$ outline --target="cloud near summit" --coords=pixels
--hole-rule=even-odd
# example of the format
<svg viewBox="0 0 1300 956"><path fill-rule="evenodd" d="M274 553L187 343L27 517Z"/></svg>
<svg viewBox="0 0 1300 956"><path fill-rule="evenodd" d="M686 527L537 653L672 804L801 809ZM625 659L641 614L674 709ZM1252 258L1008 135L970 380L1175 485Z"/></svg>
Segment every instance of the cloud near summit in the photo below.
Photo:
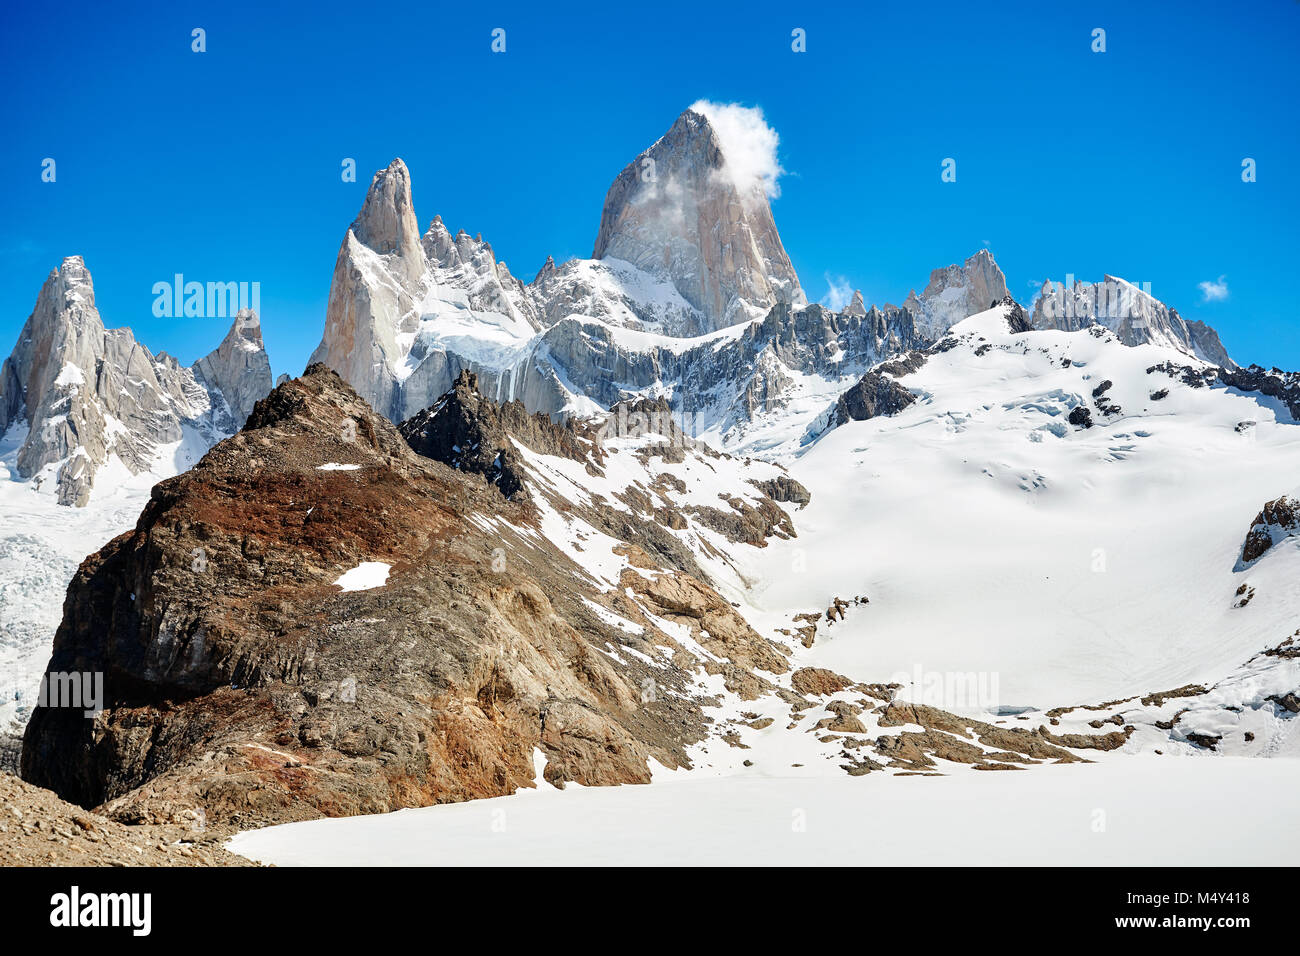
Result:
<svg viewBox="0 0 1300 956"><path fill-rule="evenodd" d="M1204 281L1197 284L1202 294L1202 302L1214 302L1226 300L1229 296L1229 291L1225 276L1221 275L1217 281Z"/></svg>
<svg viewBox="0 0 1300 956"><path fill-rule="evenodd" d="M735 103L717 103L706 100L699 100L691 105L690 109L706 117L717 135L731 175L737 187L744 190L756 185L771 199L780 196L779 178L785 171L780 164L777 154L779 135L766 121L762 109L758 107L748 107Z"/></svg>

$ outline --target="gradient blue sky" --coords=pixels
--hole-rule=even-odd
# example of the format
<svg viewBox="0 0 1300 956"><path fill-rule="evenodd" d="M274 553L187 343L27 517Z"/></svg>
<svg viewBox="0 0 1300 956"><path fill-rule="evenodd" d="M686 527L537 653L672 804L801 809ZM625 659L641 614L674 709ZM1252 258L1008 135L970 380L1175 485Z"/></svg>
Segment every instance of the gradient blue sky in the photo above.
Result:
<svg viewBox="0 0 1300 956"><path fill-rule="evenodd" d="M825 295L829 276L862 289L868 302L899 302L936 268L990 247L1022 302L1044 278L1120 276L1142 283L1186 316L1214 324L1237 360L1300 369L1300 122L1300 3L1290 0L1241 3L885 3L860 6L744 3L314 3L301 8L239 1L218 4L9 6L0 46L4 66L0 209L0 356L11 348L46 275L66 254L86 257L106 324L131 326L146 344L190 362L216 345L227 324L216 319L154 319L152 285L179 272L198 281L259 281L266 340L275 371L299 372L320 336L334 258L374 171L401 155L411 169L420 227L440 213L450 228L482 233L516 274L529 280L547 257L590 256L605 192L615 175L697 98L760 106L781 138L781 195L772 206L783 240L811 298ZM1197 284L1222 277L1230 295L1206 303ZM507 53L489 52L492 28L507 29ZM958 159L957 183L940 182L942 158ZM57 183L40 182L42 158L57 159ZM1258 182L1241 182L1242 158L1258 160ZM358 182L341 182L342 158L357 159ZM207 53L190 52L193 27L207 30ZM807 30L807 53L789 49L794 27ZM1107 30L1107 53L1089 49L1095 27Z"/></svg>

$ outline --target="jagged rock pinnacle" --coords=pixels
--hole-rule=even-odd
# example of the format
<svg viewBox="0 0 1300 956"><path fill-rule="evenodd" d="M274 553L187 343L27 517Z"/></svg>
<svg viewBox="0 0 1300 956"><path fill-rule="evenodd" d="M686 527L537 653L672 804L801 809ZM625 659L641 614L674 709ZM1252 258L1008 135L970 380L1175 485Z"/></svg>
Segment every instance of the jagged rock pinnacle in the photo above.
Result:
<svg viewBox="0 0 1300 956"><path fill-rule="evenodd" d="M681 114L668 132L622 171L607 193L592 258L624 260L649 273L670 279L682 296L706 316L710 330L762 315L777 301L801 302L804 298L797 277L782 244L763 190L755 184L743 190L725 171L727 161L718 137L706 117L689 109Z"/></svg>

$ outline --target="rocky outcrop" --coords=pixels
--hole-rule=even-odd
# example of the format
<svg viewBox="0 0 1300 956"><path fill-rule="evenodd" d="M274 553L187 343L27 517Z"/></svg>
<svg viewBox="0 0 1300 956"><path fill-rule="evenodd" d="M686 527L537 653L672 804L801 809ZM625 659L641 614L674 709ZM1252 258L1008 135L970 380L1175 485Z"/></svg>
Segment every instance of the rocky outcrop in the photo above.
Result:
<svg viewBox="0 0 1300 956"><path fill-rule="evenodd" d="M1244 542L1240 558L1240 566L1252 564L1287 537L1300 535L1300 498L1285 495L1265 504L1252 523Z"/></svg>
<svg viewBox="0 0 1300 956"><path fill-rule="evenodd" d="M772 642L760 636L730 604L696 579L680 573L645 576L630 568L624 572L620 584L643 598L648 609L659 616L691 628L692 636L707 650L744 670L754 670L781 675L789 670L789 663Z"/></svg>
<svg viewBox="0 0 1300 956"><path fill-rule="evenodd" d="M1235 367L1214 330L1200 322L1187 322L1177 312L1155 298L1148 292L1124 280L1107 275L1101 283L1076 282L1069 289L1062 283L1045 282L1034 307L1032 322L1034 328L1073 331L1099 325L1109 328L1125 345L1153 344L1175 348L1189 355L1225 368Z"/></svg>
<svg viewBox="0 0 1300 956"><path fill-rule="evenodd" d="M499 405L481 395L475 373L462 371L451 390L432 406L402 423L398 429L412 449L422 456L440 461L465 473L481 475L510 499L524 493L526 469L514 445L516 440L535 451L585 462L589 452L573 431L540 414L530 415L517 400Z"/></svg>
<svg viewBox="0 0 1300 956"><path fill-rule="evenodd" d="M1212 387L1216 384L1275 399L1286 407L1293 421L1300 422L1300 372L1286 372L1276 368L1269 370L1257 365L1224 367L1189 366L1167 361L1146 368L1147 374L1162 373L1192 388Z"/></svg>
<svg viewBox="0 0 1300 956"><path fill-rule="evenodd" d="M84 506L89 501L97 472L114 457L133 475L153 469L164 446L188 436L207 445L239 428L253 402L271 388L271 376L256 315L241 311L220 347L188 369L164 352L155 356L126 329L106 329L96 307L92 279L81 257L69 257L48 276L14 349L0 371L0 433L25 423L27 430L16 460L19 476L52 485L61 504Z"/></svg>
<svg viewBox="0 0 1300 956"><path fill-rule="evenodd" d="M937 340L951 327L969 316L983 312L1010 296L1004 275L988 251L981 249L959 266L955 264L932 271L929 282L920 295L912 290L902 305L915 316L919 330L930 340Z"/></svg>
<svg viewBox="0 0 1300 956"><path fill-rule="evenodd" d="M834 424L838 426L850 421L863 421L879 416L891 416L897 414L917 400L909 390L881 371L874 369L865 374L858 383L841 395L836 404L833 417Z"/></svg>
<svg viewBox="0 0 1300 956"><path fill-rule="evenodd" d="M1033 329L1032 319L1025 309L1009 295L1008 295L994 305L1000 305L1006 308L1008 328L1013 333L1017 334L1032 331Z"/></svg>
<svg viewBox="0 0 1300 956"><path fill-rule="evenodd" d="M475 374L463 371L452 390L427 410L398 427L415 452L469 474L481 475L510 499L525 499L538 490L553 506L581 517L618 539L643 550L660 564L700 577L705 576L688 549L673 533L687 530L693 523L722 535L727 541L765 548L768 539L795 537L792 519L780 503L807 504L811 494L779 466L732 458L690 438L681 428L669 403L663 397L618 401L607 413L555 423L540 414L529 415L520 402L497 403L481 394ZM555 493L552 482L520 453L525 450L582 464L585 474L603 481L610 454L632 454L647 480L611 490L615 503L596 496L589 505ZM717 506L701 504L675 471L660 471L689 458L713 474L723 469L755 489L747 493L717 493Z"/></svg>
<svg viewBox="0 0 1300 956"><path fill-rule="evenodd" d="M787 475L782 475L775 478L752 482L763 492L777 502L798 504L802 508L811 502L811 494L805 486Z"/></svg>
<svg viewBox="0 0 1300 956"><path fill-rule="evenodd" d="M1222 384L1246 392L1254 392L1277 400L1286 406L1294 422L1300 422L1300 372L1286 372L1276 368L1268 370L1253 364L1247 367L1219 368L1217 378Z"/></svg>
<svg viewBox="0 0 1300 956"><path fill-rule="evenodd" d="M1082 758L1066 749L1063 741L1051 742L1049 733L1042 729L1037 733L1024 729L1002 727L919 704L894 702L887 704L879 722L881 727L921 726L922 732L905 731L893 736L880 738L875 742L878 752L889 760L889 765L902 770L925 771L935 767L934 758L975 766L981 769L1003 769L1008 765L1025 765L1047 760L1057 763L1080 762ZM1124 743L1126 733L1114 735L1082 735L1069 746L1111 749ZM976 744L993 748L992 752L980 749Z"/></svg>
<svg viewBox="0 0 1300 956"><path fill-rule="evenodd" d="M700 701L691 689L701 658L643 617L644 636L632 635L590 610L614 600L628 616L641 613L624 597L606 594L563 552L537 531L537 511L526 501L509 501L479 477L422 457L330 369L317 364L258 403L242 432L218 445L190 472L159 484L136 527L84 561L71 586L49 669L104 673L104 711L92 721L79 711L39 706L27 727L22 757L23 778L123 821L162 822L202 807L209 821L242 825L382 810L509 793L535 782L534 752L543 754L547 781L598 784L648 782L650 756L668 767L686 764L685 747L705 733ZM675 571L639 587L666 614L701 622L700 644L713 648L737 686L757 686L751 667L776 668L785 664L703 580ZM368 562L390 566L385 584L358 592L339 589L341 575ZM623 642L634 642L638 655L611 654ZM639 566L663 568L640 550Z"/></svg>
<svg viewBox="0 0 1300 956"><path fill-rule="evenodd" d="M667 133L632 161L617 177L607 193L592 259L623 259L649 275L665 277L703 317L703 328L674 330L677 335L699 334L763 315L778 301L797 304L804 300L798 279L780 240L765 193L759 183L739 181L716 132L706 116L689 109L681 114Z"/></svg>
<svg viewBox="0 0 1300 956"><path fill-rule="evenodd" d="M852 679L823 668L806 667L795 671L792 676L792 686L797 693L813 696L828 696L852 687L855 683Z"/></svg>

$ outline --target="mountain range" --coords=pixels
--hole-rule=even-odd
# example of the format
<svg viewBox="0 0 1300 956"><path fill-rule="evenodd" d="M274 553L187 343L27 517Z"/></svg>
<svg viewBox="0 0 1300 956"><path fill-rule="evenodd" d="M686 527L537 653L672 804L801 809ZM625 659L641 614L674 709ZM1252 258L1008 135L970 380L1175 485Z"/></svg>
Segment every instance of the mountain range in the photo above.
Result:
<svg viewBox="0 0 1300 956"><path fill-rule="evenodd" d="M515 278L487 241L434 220L421 233L403 160L377 171L337 253L321 339L303 376L273 386L257 315L242 311L216 350L187 368L102 324L86 264L72 256L50 274L0 376L0 451L12 477L0 508L41 517L0 539L0 561L44 569L0 590L4 661L21 677L8 715L24 728L23 778L122 821L177 825L199 810L227 829L506 795L521 787L642 783L672 769L745 776L754 765L795 774L949 773L1157 755L1300 756L1300 620L1300 374L1234 363L1216 333L1123 279L1045 286L1026 309L987 250L936 271L899 306L810 304L778 234L765 186L732 160L708 115L691 108L614 179L604 203L591 258L546 263L529 284ZM30 702L40 672L103 672L108 700L98 717Z"/></svg>

